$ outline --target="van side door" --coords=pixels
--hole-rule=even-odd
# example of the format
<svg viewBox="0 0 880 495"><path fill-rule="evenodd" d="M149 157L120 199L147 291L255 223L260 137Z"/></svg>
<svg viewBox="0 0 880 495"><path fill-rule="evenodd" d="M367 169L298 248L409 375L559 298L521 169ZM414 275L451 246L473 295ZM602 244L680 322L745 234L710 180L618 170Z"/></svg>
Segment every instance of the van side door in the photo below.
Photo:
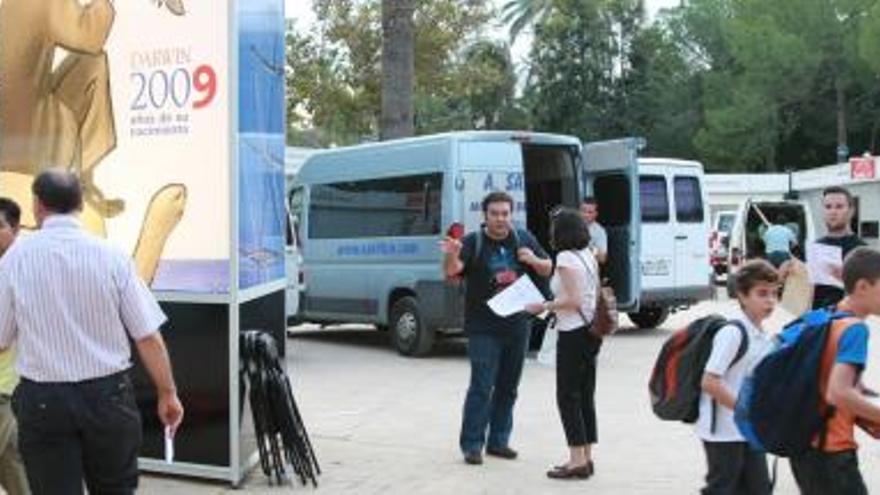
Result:
<svg viewBox="0 0 880 495"><path fill-rule="evenodd" d="M681 298L689 299L690 295L709 285L711 278L711 268L708 251L709 231L704 188L702 187L701 174L697 169L669 167L672 172L672 186L675 209L674 236L675 262L675 290Z"/></svg>
<svg viewBox="0 0 880 495"><path fill-rule="evenodd" d="M642 250L640 260L640 271L642 303L653 301L661 301L674 299L675 273L675 242L673 234L674 214L671 207L673 194L667 165L651 164L642 167L639 175L641 233L646 242Z"/></svg>
<svg viewBox="0 0 880 495"><path fill-rule="evenodd" d="M611 281L621 312L638 307L641 286L639 261L641 250L640 207L637 152L644 146L644 141L635 137L623 139L588 143L584 145L581 157L581 171L582 189L597 199L599 214L598 221L605 228L608 238L608 259L603 274Z"/></svg>

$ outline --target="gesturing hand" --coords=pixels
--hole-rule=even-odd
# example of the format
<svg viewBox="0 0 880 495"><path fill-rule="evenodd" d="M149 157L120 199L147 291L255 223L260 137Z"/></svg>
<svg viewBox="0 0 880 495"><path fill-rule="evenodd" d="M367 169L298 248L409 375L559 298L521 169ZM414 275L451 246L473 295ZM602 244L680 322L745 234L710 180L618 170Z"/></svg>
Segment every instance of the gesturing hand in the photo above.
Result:
<svg viewBox="0 0 880 495"><path fill-rule="evenodd" d="M447 237L440 242L440 248L443 253L450 255L458 256L462 249L462 242L459 240L451 237Z"/></svg>
<svg viewBox="0 0 880 495"><path fill-rule="evenodd" d="M537 258L533 251L527 247L522 247L517 250L517 256L518 260L522 263L532 265Z"/></svg>

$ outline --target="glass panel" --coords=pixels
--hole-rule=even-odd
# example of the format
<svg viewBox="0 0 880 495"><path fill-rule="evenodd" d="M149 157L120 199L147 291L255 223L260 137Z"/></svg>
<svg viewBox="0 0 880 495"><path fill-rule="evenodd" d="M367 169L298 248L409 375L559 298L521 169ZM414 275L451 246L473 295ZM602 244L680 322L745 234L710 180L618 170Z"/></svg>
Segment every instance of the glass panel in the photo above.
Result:
<svg viewBox="0 0 880 495"><path fill-rule="evenodd" d="M440 234L442 173L430 174L312 186L309 225L310 239L334 239L368 237L398 237L435 235Z"/></svg>
<svg viewBox="0 0 880 495"><path fill-rule="evenodd" d="M678 222L691 223L697 223L702 222L704 217L702 199L699 182L696 177L676 177L674 180L674 190L676 206L676 217Z"/></svg>
<svg viewBox="0 0 880 495"><path fill-rule="evenodd" d="M644 176L640 178L640 197L642 221L646 223L654 223L667 222L669 219L669 208L666 181L663 176Z"/></svg>

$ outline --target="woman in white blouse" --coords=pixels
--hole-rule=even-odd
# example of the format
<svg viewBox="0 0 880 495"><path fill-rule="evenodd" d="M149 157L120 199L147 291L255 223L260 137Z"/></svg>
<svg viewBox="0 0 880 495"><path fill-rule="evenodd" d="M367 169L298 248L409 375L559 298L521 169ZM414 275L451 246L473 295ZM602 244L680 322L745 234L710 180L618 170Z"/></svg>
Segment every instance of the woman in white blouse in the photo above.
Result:
<svg viewBox="0 0 880 495"><path fill-rule="evenodd" d="M551 228L551 242L557 254L555 271L551 279L551 288L555 298L542 304L531 305L526 309L535 314L551 310L555 315L555 328L558 332L556 373L557 389L557 403L570 453L567 462L548 471L546 476L556 479L588 479L594 472L591 448L597 440L596 414L594 401L596 378L596 359L602 343L602 339L589 331L595 312L599 282L597 261L589 249L589 233L586 225L577 211L562 208L553 214Z"/></svg>

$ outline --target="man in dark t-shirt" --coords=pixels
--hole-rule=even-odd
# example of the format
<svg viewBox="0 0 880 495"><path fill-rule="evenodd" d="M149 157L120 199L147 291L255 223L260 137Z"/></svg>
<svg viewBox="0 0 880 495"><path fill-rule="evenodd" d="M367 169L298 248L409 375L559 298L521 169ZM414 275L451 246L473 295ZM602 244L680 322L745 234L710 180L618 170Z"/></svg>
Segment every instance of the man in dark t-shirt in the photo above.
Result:
<svg viewBox="0 0 880 495"><path fill-rule="evenodd" d="M469 234L462 240L447 238L443 243L445 274L449 277L463 276L465 283L465 330L469 337L468 350L471 366L471 378L465 401L460 438L460 446L467 464L481 464L484 444L487 454L513 460L518 454L508 445L512 427L512 415L529 339L529 317L525 312L505 317L497 316L487 305L487 301L513 283L521 276L548 277L552 270L552 262L536 240L528 231L512 229L511 224L513 200L507 193L495 192L487 195L482 204L485 224L481 231Z"/></svg>
<svg viewBox="0 0 880 495"><path fill-rule="evenodd" d="M857 247L865 245L864 241L852 232L850 225L854 214L854 203L851 193L847 190L838 186L833 186L823 190L823 214L827 235L817 240L817 243L833 246L841 248L843 259ZM814 288L814 293L812 307L816 309L836 305L844 296L844 289L828 285L818 284ZM841 265L833 268L833 273L838 279L842 279L842 259Z"/></svg>

